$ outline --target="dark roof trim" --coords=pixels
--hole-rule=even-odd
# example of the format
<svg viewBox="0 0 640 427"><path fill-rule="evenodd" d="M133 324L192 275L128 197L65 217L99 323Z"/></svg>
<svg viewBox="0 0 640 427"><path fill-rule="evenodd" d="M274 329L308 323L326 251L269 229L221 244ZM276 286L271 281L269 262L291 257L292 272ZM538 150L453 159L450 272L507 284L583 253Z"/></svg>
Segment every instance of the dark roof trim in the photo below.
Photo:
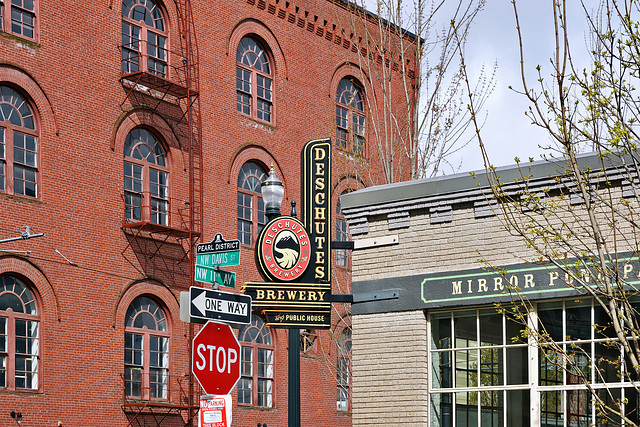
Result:
<svg viewBox="0 0 640 427"><path fill-rule="evenodd" d="M394 29L399 32L399 35L409 37L415 40L419 39L415 34L397 25L392 23L387 20L368 10L357 4L356 2L347 0L329 0L335 3L341 4L348 9L353 8L357 11L364 14L366 17L375 21L379 21L388 26ZM424 44L425 40L422 38L420 38L421 44Z"/></svg>
<svg viewBox="0 0 640 427"><path fill-rule="evenodd" d="M414 209L436 205L469 202L492 197L486 171L478 171L426 179L402 182L371 187L342 195L341 206L345 215L355 216L387 213L398 210ZM551 159L516 165L496 168L495 173L504 185L503 190L508 193L521 189L523 175L529 176L529 187L536 186L540 187L557 185L555 177L566 175L567 162L563 159ZM603 169L603 163L610 171L618 169L621 165L620 160L615 158L603 158L592 153L578 156L579 164L582 170L598 171ZM607 179L615 179L610 174ZM618 178L626 176L623 172Z"/></svg>

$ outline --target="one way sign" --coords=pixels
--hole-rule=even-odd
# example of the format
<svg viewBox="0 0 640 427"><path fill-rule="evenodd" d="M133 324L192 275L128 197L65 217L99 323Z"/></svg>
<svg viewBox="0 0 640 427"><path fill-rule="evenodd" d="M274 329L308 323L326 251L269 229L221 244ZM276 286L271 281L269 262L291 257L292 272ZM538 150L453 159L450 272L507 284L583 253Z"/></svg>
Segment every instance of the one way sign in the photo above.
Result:
<svg viewBox="0 0 640 427"><path fill-rule="evenodd" d="M189 315L194 318L244 324L251 324L251 297L246 295L227 292L223 292L209 289L196 287L190 287L189 296Z"/></svg>

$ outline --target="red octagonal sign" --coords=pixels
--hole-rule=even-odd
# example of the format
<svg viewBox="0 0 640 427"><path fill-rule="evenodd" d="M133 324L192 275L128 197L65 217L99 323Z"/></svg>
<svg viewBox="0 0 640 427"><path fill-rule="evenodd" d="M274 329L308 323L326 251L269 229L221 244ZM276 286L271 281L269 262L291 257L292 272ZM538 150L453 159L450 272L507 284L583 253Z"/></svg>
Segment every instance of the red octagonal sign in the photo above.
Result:
<svg viewBox="0 0 640 427"><path fill-rule="evenodd" d="M206 394L215 395L229 394L236 384L240 377L240 345L231 327L225 324L209 321L193 339L192 348L192 371Z"/></svg>

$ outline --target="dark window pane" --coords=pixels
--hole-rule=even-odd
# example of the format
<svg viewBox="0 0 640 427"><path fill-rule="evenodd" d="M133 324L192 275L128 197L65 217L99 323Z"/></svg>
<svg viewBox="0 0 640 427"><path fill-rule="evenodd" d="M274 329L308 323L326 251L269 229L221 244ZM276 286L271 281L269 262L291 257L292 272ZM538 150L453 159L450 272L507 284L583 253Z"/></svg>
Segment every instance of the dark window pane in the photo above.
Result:
<svg viewBox="0 0 640 427"><path fill-rule="evenodd" d="M506 392L507 408L507 426L511 427L522 426L530 426L530 390L511 390Z"/></svg>
<svg viewBox="0 0 640 427"><path fill-rule="evenodd" d="M566 313L566 340L590 339L593 328L593 324L591 318L591 308L590 304L587 306L581 306L577 307L567 304Z"/></svg>
<svg viewBox="0 0 640 427"><path fill-rule="evenodd" d="M506 352L506 357L507 385L528 384L528 347L507 347Z"/></svg>
<svg viewBox="0 0 640 427"><path fill-rule="evenodd" d="M17 313L23 313L24 311L21 299L15 294L7 292L0 295L0 311L4 311L10 308Z"/></svg>
<svg viewBox="0 0 640 427"><path fill-rule="evenodd" d="M480 328L480 346L486 346L499 345L503 344L503 335L502 337L503 329L502 322L503 316L500 314L495 314L481 313L479 320Z"/></svg>
<svg viewBox="0 0 640 427"><path fill-rule="evenodd" d="M621 352L620 343L612 341L610 342L595 342L595 355L594 359L596 368L594 381L598 383L609 382L620 382L622 370L621 361Z"/></svg>
<svg viewBox="0 0 640 427"><path fill-rule="evenodd" d="M446 349L451 348L452 343L451 324L451 314L449 313L433 315L431 319L432 337L432 349Z"/></svg>
<svg viewBox="0 0 640 427"><path fill-rule="evenodd" d="M562 307L554 308L549 307L539 310L538 314L540 326L541 333L547 333L552 340L557 341L563 341L563 333L562 329L563 325Z"/></svg>

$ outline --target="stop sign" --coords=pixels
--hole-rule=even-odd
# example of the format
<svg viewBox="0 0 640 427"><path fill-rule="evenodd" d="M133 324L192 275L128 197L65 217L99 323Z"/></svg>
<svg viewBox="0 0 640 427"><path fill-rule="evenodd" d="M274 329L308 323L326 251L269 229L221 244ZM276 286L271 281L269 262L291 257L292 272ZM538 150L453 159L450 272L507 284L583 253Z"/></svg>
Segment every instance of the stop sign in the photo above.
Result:
<svg viewBox="0 0 640 427"><path fill-rule="evenodd" d="M240 377L240 345L231 327L225 324L209 321L193 339L192 348L192 371L206 394L215 395L222 395L229 394L236 384Z"/></svg>

